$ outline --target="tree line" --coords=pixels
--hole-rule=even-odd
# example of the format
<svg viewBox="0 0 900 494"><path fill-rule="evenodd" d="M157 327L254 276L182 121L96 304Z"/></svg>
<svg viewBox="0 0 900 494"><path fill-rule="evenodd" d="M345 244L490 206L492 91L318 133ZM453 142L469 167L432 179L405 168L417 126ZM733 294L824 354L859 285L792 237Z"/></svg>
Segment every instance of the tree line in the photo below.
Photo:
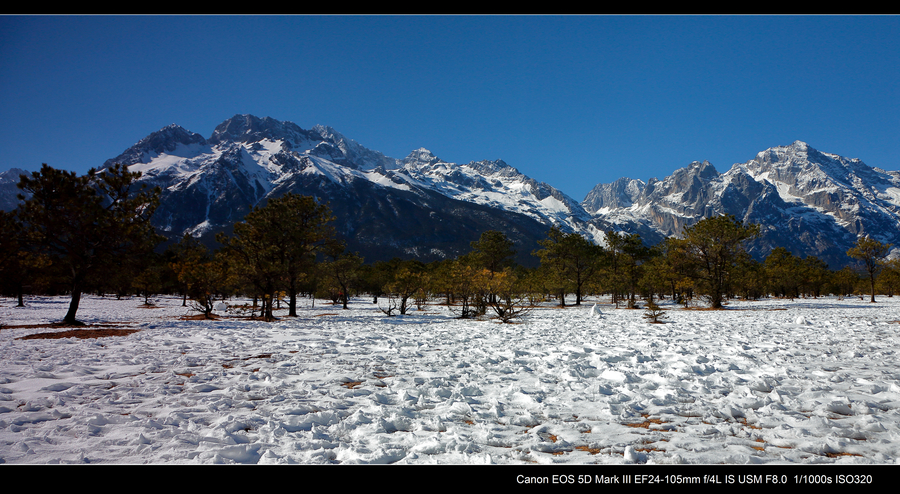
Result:
<svg viewBox="0 0 900 494"><path fill-rule="evenodd" d="M900 261L885 259L891 246L863 236L847 254L861 262L863 276L848 265L834 271L814 256L799 258L783 248L774 248L763 261L754 260L746 251L746 243L759 235L759 225L744 225L732 216L711 217L685 228L681 238L670 237L652 247L646 246L638 234L606 231L603 247L580 235L553 227L532 253L540 262L535 269L515 264L515 244L500 231L487 231L471 244L471 251L456 258L426 263L413 259L366 263L361 254L348 252L336 236L330 209L311 198L288 193L255 208L227 234L221 233L215 238L221 247L213 251L188 234L159 254L155 249L164 239L156 234L149 221L159 203L160 190L139 186L140 174L119 165L80 176L46 166L20 180L22 206L13 212L0 213L0 288L24 305L23 293L69 293L71 298L64 324L79 324L76 315L82 292L141 294L148 305L156 294L182 294L184 304L211 318L217 302L242 294L255 300L251 310L265 320L274 320L274 310L285 304L289 317L297 315L298 297L327 298L347 309L351 295L369 294L385 315L403 314L436 300L446 304L462 319L490 314L504 322L523 316L540 301L579 305L590 295L609 295L616 306L637 307L642 301L651 306L665 297L686 306L702 302L717 309L733 298L753 299L768 296L791 298L869 292L872 302L877 292L891 295L900 288Z"/></svg>

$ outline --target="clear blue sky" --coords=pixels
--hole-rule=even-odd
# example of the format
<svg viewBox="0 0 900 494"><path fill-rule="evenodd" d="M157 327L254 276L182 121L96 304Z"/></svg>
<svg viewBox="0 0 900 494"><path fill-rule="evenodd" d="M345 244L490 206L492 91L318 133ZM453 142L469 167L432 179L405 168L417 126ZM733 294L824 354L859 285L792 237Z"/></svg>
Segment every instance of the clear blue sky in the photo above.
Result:
<svg viewBox="0 0 900 494"><path fill-rule="evenodd" d="M871 166L900 170L900 16L227 16L0 16L0 168L38 169L42 163L79 172L101 165L150 133L174 122L208 138L216 125L235 114L246 113L295 122L298 126L329 125L365 146L398 159L423 146L445 160L461 163L484 159L499 159L579 200L596 184L627 176L640 179L661 178L695 160L708 160L721 172L767 148L803 139L818 150L859 158Z"/></svg>

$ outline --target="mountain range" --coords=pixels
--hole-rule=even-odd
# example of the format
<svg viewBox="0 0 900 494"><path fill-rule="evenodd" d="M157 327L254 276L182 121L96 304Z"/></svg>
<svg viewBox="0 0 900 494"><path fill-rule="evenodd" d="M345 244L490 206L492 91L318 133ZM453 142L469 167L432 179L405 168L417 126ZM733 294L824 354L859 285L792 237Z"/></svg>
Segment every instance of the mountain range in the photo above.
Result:
<svg viewBox="0 0 900 494"><path fill-rule="evenodd" d="M885 243L900 244L900 173L870 167L859 160L821 152L800 141L759 152L755 158L721 173L709 162L694 162L661 180L644 181L626 178L594 187L581 203L547 184L533 180L501 160L460 164L445 162L426 149L416 149L400 160L366 148L325 125L305 130L293 123L238 114L217 126L209 139L174 124L156 131L99 167L122 163L142 173L141 182L162 188L161 203L152 221L160 232L173 240L189 232L213 245L214 234L228 229L254 207L287 192L313 196L332 207L336 229L351 251L358 251L369 261L394 257L416 257L426 261L453 257L470 251L470 243L486 230L502 230L516 245L519 263L536 264L532 252L551 226L581 234L602 245L606 230L639 233L646 244L653 244L710 215L730 214L745 222L761 224L761 236L749 245L750 253L761 260L774 247L784 247L799 256L815 255L836 267L850 262L845 253L860 235L869 235ZM0 209L11 210L17 203L15 185L22 170L14 169L0 173Z"/></svg>

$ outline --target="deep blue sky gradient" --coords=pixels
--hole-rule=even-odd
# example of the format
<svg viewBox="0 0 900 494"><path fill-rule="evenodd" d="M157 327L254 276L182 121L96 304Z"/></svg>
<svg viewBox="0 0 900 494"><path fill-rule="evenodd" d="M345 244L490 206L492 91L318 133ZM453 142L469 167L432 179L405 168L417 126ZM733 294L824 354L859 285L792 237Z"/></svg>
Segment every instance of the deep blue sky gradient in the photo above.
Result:
<svg viewBox="0 0 900 494"><path fill-rule="evenodd" d="M399 159L423 146L445 160L459 163L497 158L581 201L594 185L623 177L660 179L695 160L708 160L721 172L767 148L803 140L819 150L861 159L871 166L900 170L900 16L137 16L0 16L0 168L38 169L42 163L80 172L100 165L151 133L173 122L208 138L216 125L235 114L246 113L295 122L298 126L329 125L362 145Z"/></svg>

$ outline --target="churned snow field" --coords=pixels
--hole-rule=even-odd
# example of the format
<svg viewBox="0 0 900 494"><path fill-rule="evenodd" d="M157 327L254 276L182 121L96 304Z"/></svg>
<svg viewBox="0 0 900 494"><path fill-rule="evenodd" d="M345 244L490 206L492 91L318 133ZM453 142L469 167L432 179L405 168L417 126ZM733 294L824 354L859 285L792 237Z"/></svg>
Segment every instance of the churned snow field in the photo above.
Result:
<svg viewBox="0 0 900 494"><path fill-rule="evenodd" d="M642 310L614 309L607 298L591 299L582 307L542 307L514 325L487 320L459 320L446 306L434 304L405 316L386 317L369 298L353 299L350 310L304 299L295 319L278 310L279 321L268 323L224 313L220 320L182 320L191 313L178 298L158 298L156 308L141 308L142 299L83 298L78 317L93 329L122 328L139 330L126 335L95 338L21 339L28 335L66 331L72 328L26 327L62 320L69 300L62 297L33 297L20 309L12 299L0 299L0 462L11 464L91 463L256 464L626 464L896 464L900 455L900 297L880 297L877 303L835 298L731 302L726 310L687 310L669 305L664 325L645 322Z"/></svg>

